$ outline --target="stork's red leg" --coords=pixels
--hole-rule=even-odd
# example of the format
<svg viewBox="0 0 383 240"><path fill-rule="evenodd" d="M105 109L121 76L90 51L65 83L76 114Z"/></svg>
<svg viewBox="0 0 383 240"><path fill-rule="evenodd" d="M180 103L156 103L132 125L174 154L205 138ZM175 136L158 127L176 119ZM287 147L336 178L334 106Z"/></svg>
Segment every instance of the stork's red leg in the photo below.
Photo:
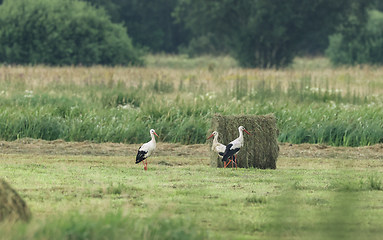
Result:
<svg viewBox="0 0 383 240"><path fill-rule="evenodd" d="M224 162L224 168L226 168L230 162L230 158L229 160L226 164L226 162Z"/></svg>
<svg viewBox="0 0 383 240"><path fill-rule="evenodd" d="M224 168L226 168L228 164L230 163L230 161L228 161L228 163L224 162ZM230 159L229 159L230 160Z"/></svg>
<svg viewBox="0 0 383 240"><path fill-rule="evenodd" d="M228 163L226 165L226 162L224 162L224 168L226 168L232 160L233 159L229 159Z"/></svg>
<svg viewBox="0 0 383 240"><path fill-rule="evenodd" d="M145 159L143 162L144 168L144 170L147 170L147 159L146 161L146 165L145 163Z"/></svg>
<svg viewBox="0 0 383 240"><path fill-rule="evenodd" d="M237 155L235 155L235 159L236 171L237 169Z"/></svg>

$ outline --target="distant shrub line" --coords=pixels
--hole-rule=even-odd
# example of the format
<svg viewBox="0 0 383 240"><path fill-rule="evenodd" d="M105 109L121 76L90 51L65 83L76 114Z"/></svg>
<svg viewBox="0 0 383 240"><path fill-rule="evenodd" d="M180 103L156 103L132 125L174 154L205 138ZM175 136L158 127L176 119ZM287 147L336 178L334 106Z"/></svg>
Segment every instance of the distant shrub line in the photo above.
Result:
<svg viewBox="0 0 383 240"><path fill-rule="evenodd" d="M126 33L126 28L121 24L112 23L109 16L102 9L98 9L82 1L56 0L36 0L32 1L20 0L5 1L0 7L0 63L19 64L41 64L62 66L67 65L83 65L88 66L100 64L105 65L140 65L144 63L141 57L143 53L140 49L134 48L132 41Z"/></svg>

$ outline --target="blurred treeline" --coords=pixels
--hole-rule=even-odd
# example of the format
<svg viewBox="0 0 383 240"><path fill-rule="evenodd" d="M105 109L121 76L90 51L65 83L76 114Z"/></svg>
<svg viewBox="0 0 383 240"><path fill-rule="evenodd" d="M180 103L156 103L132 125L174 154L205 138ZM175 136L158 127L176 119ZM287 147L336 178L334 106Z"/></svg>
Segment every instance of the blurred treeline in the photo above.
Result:
<svg viewBox="0 0 383 240"><path fill-rule="evenodd" d="M383 58L383 16L379 11L383 10L383 0L243 0L239 1L229 0L85 0L88 6L74 7L70 5L79 6L78 1L62 0L4 0L0 0L0 43L0 62L19 63L40 63L57 65L80 64L90 65L95 64L144 64L140 57L146 52L159 53L186 54L191 57L204 54L223 55L232 55L243 67L258 67L262 68L287 66L298 55L313 56L326 54L336 64L381 63ZM66 37L56 37L59 43L55 43L55 38L48 43L43 40L45 36L50 36L51 31L56 31L56 35ZM75 28L78 24L83 26L76 32L64 29L58 31L63 25L69 28ZM66 44L66 39L71 37L78 38L72 45ZM45 18L49 13L43 11L53 11L55 17ZM68 7L62 2L72 2ZM55 4L59 7L43 7ZM122 27L127 35L121 34ZM72 12L78 14L69 14L64 11ZM110 41L110 34L115 37ZM46 53L35 54L45 50ZM16 6L23 10L18 11ZM114 55L118 56L115 61Z"/></svg>

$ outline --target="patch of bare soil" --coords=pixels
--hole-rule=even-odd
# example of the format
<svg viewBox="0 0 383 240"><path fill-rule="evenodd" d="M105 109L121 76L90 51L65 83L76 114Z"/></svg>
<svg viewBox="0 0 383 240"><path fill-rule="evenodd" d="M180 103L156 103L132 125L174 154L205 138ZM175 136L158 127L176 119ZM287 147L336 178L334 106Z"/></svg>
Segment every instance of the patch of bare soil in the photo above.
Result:
<svg viewBox="0 0 383 240"><path fill-rule="evenodd" d="M345 159L383 159L383 144L377 144L372 146L356 147L334 147L322 144L298 144L280 143L280 150L279 157L298 158L323 158L330 159L328 158Z"/></svg>
<svg viewBox="0 0 383 240"><path fill-rule="evenodd" d="M74 155L117 156L135 156L141 144L105 143L93 143L88 141L82 142L66 142L62 140L49 141L27 138L22 139L10 142L6 141L0 141L0 154L24 154L47 155ZM348 159L383 159L383 144L379 144L371 146L361 147L334 147L321 144L298 144L280 143L280 148L279 157L298 158L325 158ZM186 145L158 142L155 156L184 156L205 157L209 156L210 146L206 144Z"/></svg>
<svg viewBox="0 0 383 240"><path fill-rule="evenodd" d="M83 155L106 156L135 156L141 144L106 143L93 143L88 141L80 142L66 142L62 140L47 141L43 140L29 138L26 138L14 141L0 141L0 154L24 154L47 155ZM156 156L208 156L209 152L209 146L204 144L189 145L185 145L170 143L163 143L159 142L157 146L155 153Z"/></svg>

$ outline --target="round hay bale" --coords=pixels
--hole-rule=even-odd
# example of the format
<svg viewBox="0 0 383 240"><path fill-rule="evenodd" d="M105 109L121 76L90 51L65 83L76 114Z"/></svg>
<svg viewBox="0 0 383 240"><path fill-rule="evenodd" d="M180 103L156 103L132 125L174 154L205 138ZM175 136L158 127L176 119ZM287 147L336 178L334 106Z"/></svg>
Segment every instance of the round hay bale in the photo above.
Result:
<svg viewBox="0 0 383 240"><path fill-rule="evenodd" d="M212 119L211 129L209 133L215 130L219 132L219 142L226 145L239 136L238 127L243 126L250 132L251 136L244 134L244 145L239 152L237 156L238 163L238 167L245 168L253 167L263 169L276 169L276 163L279 152L279 147L277 139L279 131L276 127L276 119L273 114L265 115L251 115L229 116L224 116L219 114L215 114ZM211 151L211 166L216 167L223 167L222 161L215 152Z"/></svg>
<svg viewBox="0 0 383 240"><path fill-rule="evenodd" d="M19 195L4 179L0 179L0 221L8 220L13 221L19 221L17 220L25 221L29 221L31 217L31 213L27 205L23 199Z"/></svg>

